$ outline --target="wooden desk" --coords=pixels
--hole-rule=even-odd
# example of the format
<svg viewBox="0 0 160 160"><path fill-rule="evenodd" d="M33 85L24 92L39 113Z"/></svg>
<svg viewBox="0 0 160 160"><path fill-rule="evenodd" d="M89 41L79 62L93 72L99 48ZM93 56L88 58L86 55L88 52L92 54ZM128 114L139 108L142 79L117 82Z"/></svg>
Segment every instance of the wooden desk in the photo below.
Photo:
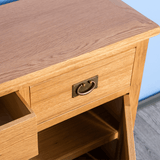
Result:
<svg viewBox="0 0 160 160"><path fill-rule="evenodd" d="M123 152L127 159L135 159L134 146L133 131L143 70L148 43L149 38L155 36L160 33L160 27L156 24L119 0L110 1L110 0L93 1L75 0L60 0L54 1L48 0L40 2L37 0L20 1L0 6L0 111L0 157L4 160L19 160L32 158L33 160L58 159L74 158L99 146L118 138L124 137ZM72 99L72 86L78 83L93 77L98 75L98 87L88 94L84 96L78 96ZM113 116L111 123L116 119L119 123L119 129L114 128L106 118L99 113L104 113L108 114L108 111ZM92 81L88 89L93 87ZM117 151L122 147L118 144ZM79 140L75 144L75 139ZM38 151L39 146L39 154L37 157ZM101 107L94 108L101 105Z"/></svg>

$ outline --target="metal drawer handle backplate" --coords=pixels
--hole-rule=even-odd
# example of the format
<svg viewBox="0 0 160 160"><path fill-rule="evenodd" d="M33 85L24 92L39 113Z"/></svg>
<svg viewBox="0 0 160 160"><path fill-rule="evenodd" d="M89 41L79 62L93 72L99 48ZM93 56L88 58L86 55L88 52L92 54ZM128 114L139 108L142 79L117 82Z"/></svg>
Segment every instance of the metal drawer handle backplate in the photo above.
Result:
<svg viewBox="0 0 160 160"><path fill-rule="evenodd" d="M90 81L88 82L93 85L91 87L88 91L81 93L83 92L80 92L81 87L85 86L85 84L84 83L79 86L77 90L77 94L81 96L87 95L88 94L94 90L96 86L96 82L92 81Z"/></svg>
<svg viewBox="0 0 160 160"><path fill-rule="evenodd" d="M79 96L83 96L88 94L92 92L92 91L98 87L98 75L95 75L97 76L92 77L77 83L77 84L72 85L72 98Z"/></svg>

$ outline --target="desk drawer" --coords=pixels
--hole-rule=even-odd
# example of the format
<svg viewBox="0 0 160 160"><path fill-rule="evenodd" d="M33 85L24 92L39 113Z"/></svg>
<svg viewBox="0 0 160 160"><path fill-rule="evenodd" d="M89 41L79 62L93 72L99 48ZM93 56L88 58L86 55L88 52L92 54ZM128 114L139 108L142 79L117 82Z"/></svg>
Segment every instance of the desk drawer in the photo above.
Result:
<svg viewBox="0 0 160 160"><path fill-rule="evenodd" d="M1 97L0 98L0 159L5 160L11 160L9 159L16 160L27 160L32 157L37 155L38 153L37 132L36 120L35 115L27 106L27 105L21 96L17 93L11 93L11 94Z"/></svg>
<svg viewBox="0 0 160 160"><path fill-rule="evenodd" d="M43 82L30 87L31 97L31 107L37 116L38 124L69 111L86 104L96 100L102 97L116 92L126 87L130 86L131 77L133 64L135 52L135 48L130 50L129 50L107 58L101 60L72 71L53 78ZM94 75L98 75L98 87L89 94L84 96L78 96L72 99L72 85L73 85L84 80L96 76Z"/></svg>

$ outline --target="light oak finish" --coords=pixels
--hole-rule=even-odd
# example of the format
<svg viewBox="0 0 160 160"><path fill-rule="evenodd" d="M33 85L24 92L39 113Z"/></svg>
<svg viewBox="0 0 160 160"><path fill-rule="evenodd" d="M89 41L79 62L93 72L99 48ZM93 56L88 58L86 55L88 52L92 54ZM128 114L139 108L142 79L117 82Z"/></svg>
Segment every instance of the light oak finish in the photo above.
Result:
<svg viewBox="0 0 160 160"><path fill-rule="evenodd" d="M120 157L121 157L123 141L123 121L121 120L123 115L122 116L124 106L123 97L122 95L121 97L119 97L107 103L106 104L104 107L110 114L112 114L119 123L118 131L119 135L118 133L118 139L117 141L113 141L109 143L102 146L102 148L109 156L110 154L111 159L120 160L121 160Z"/></svg>
<svg viewBox="0 0 160 160"><path fill-rule="evenodd" d="M59 0L55 1L49 0L39 2L38 0L21 0L0 7L0 104L0 159L8 160L12 159L19 160L32 158L34 160L74 158L91 150L115 139L121 140L121 131L124 131L124 138L125 142L123 146L124 159L135 160L133 132L139 94L148 42L148 39L160 33L160 27L156 24L136 11L120 0L102 0L98 1L94 0L90 1L80 0ZM99 75L98 88L91 93L83 97L72 98L72 85L94 76ZM127 94L130 94L124 97L124 106L117 97L122 97ZM114 116L110 119L105 119L110 113ZM121 108L124 108L124 114L120 115ZM120 121L119 129L117 126L117 121ZM35 157L38 153L38 144L39 146L39 155Z"/></svg>
<svg viewBox="0 0 160 160"><path fill-rule="evenodd" d="M124 106L123 121L123 130L124 136L123 136L124 141L125 153L125 160L136 160L135 149L134 141L133 130L133 124L132 115L130 101L130 97L129 95L125 95L124 98Z"/></svg>
<svg viewBox="0 0 160 160"><path fill-rule="evenodd" d="M104 144L117 138L118 134L117 130L108 122L112 122L113 117L109 116L110 115L105 116L103 115L106 115L102 106L99 107L92 111L86 112L66 121L63 122L57 125L55 125L43 131L39 132L39 155L31 160L41 160L54 159L58 160L67 159L72 159L89 151Z"/></svg>
<svg viewBox="0 0 160 160"><path fill-rule="evenodd" d="M3 83L51 66L84 54L134 36L156 28L159 26L123 2L119 0L112 1L108 0L104 0L98 1L94 0L90 1L78 0L61 0L57 1L47 0L41 2L40 4L38 0L28 0L26 1L21 1L1 6L0 15L0 32L1 30L0 40L1 44L0 49L0 57L2 57L0 63L0 83Z"/></svg>
<svg viewBox="0 0 160 160"><path fill-rule="evenodd" d="M129 95L130 93L130 101L132 113L133 127L134 130L134 126L136 117L138 102L140 90L141 84L143 73L144 66L145 62L146 54L148 46L148 40L149 42L148 38L147 40L141 42L137 44L134 65L132 76L130 92Z"/></svg>
<svg viewBox="0 0 160 160"><path fill-rule="evenodd" d="M132 71L135 52L135 48L125 52L94 63L81 68L54 78L48 81L43 82L34 86L31 86L30 90L31 92L31 107L37 116L38 124L67 112L85 104L89 103L91 101L99 99L102 95L106 96L122 89L130 86L131 75ZM91 93L85 96L81 96L72 98L72 85L86 79L93 77L93 76L98 75L98 88Z"/></svg>
<svg viewBox="0 0 160 160"><path fill-rule="evenodd" d="M136 47L137 43L159 34L160 32L160 27L158 27L154 29L141 34L123 40L114 44L104 47L101 48L77 57L68 60L54 65L38 71L31 73L15 79L2 83L0 85L1 90L0 91L0 96L2 96L16 91L22 88L23 87L27 87L46 80L51 78L62 74L73 70L77 68L81 68L85 65L90 64L98 60L100 60L107 56L109 57L110 56L116 54L120 52L123 52L132 48Z"/></svg>
<svg viewBox="0 0 160 160"><path fill-rule="evenodd" d="M33 135L35 136L25 137L25 139L23 139L21 137L17 137L18 140L20 138L21 138L18 142L5 149L1 151L1 155L0 158L3 160L27 160L37 155L38 155L38 149L37 142L38 144L37 137L38 136ZM10 134L12 133L10 132L9 132ZM22 129L22 126L21 127Z"/></svg>
<svg viewBox="0 0 160 160"><path fill-rule="evenodd" d="M112 111L114 110L111 110L111 112L115 117L116 119L118 115L119 126L118 133L118 142L111 142L102 146L103 150L108 153L109 152L110 152L109 155L111 154L112 159L119 160L136 160L135 150L133 130L132 124L133 126L132 114L131 110L130 99L129 94L127 94L123 96L118 98L115 100L109 102L104 105L104 108L108 111L114 106L115 109L116 107L120 109L119 110L117 113L117 109L113 112ZM115 153L116 151L116 155ZM115 113L117 114L114 114Z"/></svg>
<svg viewBox="0 0 160 160"><path fill-rule="evenodd" d="M20 91L18 91L21 96L22 96L29 106L31 106L30 102L31 104L30 99L30 87L25 87L20 89L18 90Z"/></svg>
<svg viewBox="0 0 160 160"><path fill-rule="evenodd" d="M37 137L37 126L35 114L27 107L27 103L24 100L19 94L20 93L14 93L10 94L0 98L0 110L4 108L6 113L4 116L9 115L10 117L9 121L3 121L3 123L1 123L0 130L0 158L4 160L14 159L15 160L28 159L38 154ZM0 116L0 120L1 122L1 118Z"/></svg>
<svg viewBox="0 0 160 160"><path fill-rule="evenodd" d="M113 115L117 120L118 121L120 121L121 117L121 112L123 105L123 101L121 96L118 96L120 97L116 99L107 103L105 107L107 111Z"/></svg>
<svg viewBox="0 0 160 160"><path fill-rule="evenodd" d="M94 108L107 102L117 98L126 94L129 92L130 87L128 87L126 88L121 90L105 97L102 96L102 97L97 100L93 101L89 103L74 109L68 112L65 112L65 113L53 118L46 121L42 123L38 124L38 131L41 131L50 126L57 124L70 118L87 111Z"/></svg>

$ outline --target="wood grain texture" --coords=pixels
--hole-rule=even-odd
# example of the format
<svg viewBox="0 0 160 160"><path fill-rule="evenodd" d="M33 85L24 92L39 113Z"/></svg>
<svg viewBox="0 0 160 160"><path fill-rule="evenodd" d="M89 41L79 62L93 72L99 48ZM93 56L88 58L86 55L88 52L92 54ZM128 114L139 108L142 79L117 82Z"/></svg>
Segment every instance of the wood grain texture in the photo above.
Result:
<svg viewBox="0 0 160 160"><path fill-rule="evenodd" d="M7 122L4 124L0 126L0 158L4 159L5 160L11 159L18 160L30 158L38 154L37 137L37 126L35 114L28 109L27 106L24 110L25 104L24 105L23 101L22 97L18 97L18 93L12 93L12 94L2 97L1 98L0 103L6 105L4 105L12 118L12 121Z"/></svg>
<svg viewBox="0 0 160 160"><path fill-rule="evenodd" d="M37 155L38 154L37 137L35 134L34 136L28 137L19 141L16 143L12 145L8 148L6 148L3 152L1 156L0 154L0 158L3 160L27 160Z"/></svg>
<svg viewBox="0 0 160 160"><path fill-rule="evenodd" d="M0 96L0 101L8 111L11 116L13 119L17 119L27 115L31 113L25 105L17 95L16 93L11 93L11 94L1 97Z"/></svg>
<svg viewBox="0 0 160 160"><path fill-rule="evenodd" d="M77 157L89 151L117 138L118 134L116 130L107 122L114 117L109 116L106 112L106 116L104 120L102 115L102 118L100 114L104 114L104 112L101 112L101 107L98 108L100 115L99 113L96 117L97 110L96 108L96 111L92 111L92 113L88 112L86 112L66 121L63 122L57 125L55 125L43 131L39 132L39 155L31 159L34 160L41 160L54 159L58 160L67 159L72 159ZM101 121L103 120L104 122Z"/></svg>
<svg viewBox="0 0 160 160"><path fill-rule="evenodd" d="M101 145L101 149L108 155L109 159L114 160L116 152L116 147L118 143L118 139L116 139L112 141L103 145L102 147ZM119 133L118 136L119 138Z"/></svg>
<svg viewBox="0 0 160 160"><path fill-rule="evenodd" d="M30 87L23 87L25 88L20 88L18 92L19 92L19 94L23 97L26 102L27 102L28 106L31 106L30 101Z"/></svg>
<svg viewBox="0 0 160 160"><path fill-rule="evenodd" d="M111 0L102 0L98 1L94 0L90 1L80 0L55 0L57 1L48 0L40 2L37 0L27 0L27 2L22 0L17 2L5 5L0 7L0 58L1 56L0 65L0 84L34 72L50 66L67 60L106 46L117 42L151 30L155 29L159 26L136 11L120 0L109 1Z"/></svg>
<svg viewBox="0 0 160 160"><path fill-rule="evenodd" d="M136 160L135 149L134 141L133 128L133 124L131 108L130 101L130 97L129 95L125 95L124 98L124 106L123 121L123 131L124 135L123 137L124 141L125 153L125 160Z"/></svg>
<svg viewBox="0 0 160 160"><path fill-rule="evenodd" d="M111 159L120 160L121 153L123 141L123 126L122 115L122 111L124 107L123 98L123 96L119 97L111 101L110 101L104 105L104 108L119 122L118 129L118 140L114 141L113 141L102 146L102 150L103 148L105 152L109 155Z"/></svg>
<svg viewBox="0 0 160 160"><path fill-rule="evenodd" d="M125 88L112 94L105 97L106 96L102 96L97 100L93 101L87 104L76 108L69 111L70 112L65 112L65 113L53 118L46 121L42 123L38 124L38 131L40 131L44 130L44 129L56 124L57 124L68 119L84 112L94 108L107 102L117 98L128 93L129 93L129 91L130 87L126 87L128 88Z"/></svg>
<svg viewBox="0 0 160 160"><path fill-rule="evenodd" d="M105 107L107 111L113 115L117 120L118 121L120 121L121 116L121 112L123 105L123 98L121 97L118 98L113 100L107 103Z"/></svg>
<svg viewBox="0 0 160 160"><path fill-rule="evenodd" d="M137 43L154 36L160 33L160 27L158 27L158 28L150 30L144 33L128 38L116 43L93 51L74 58L68 60L51 66L41 70L31 73L26 75L7 82L0 84L0 88L1 88L0 92L0 96L2 96L16 91L22 88L23 87L27 87L46 80L53 77L57 76L82 67L85 65L90 64L96 61L110 56L119 53L123 52L132 48L136 47Z"/></svg>
<svg viewBox="0 0 160 160"><path fill-rule="evenodd" d="M30 90L31 92L31 107L37 116L37 120L38 124L42 123L47 120L74 109L80 106L82 106L92 101L98 99L102 96L106 96L122 89L130 86L131 75L132 71L135 52L135 48L125 52L94 63L90 65L84 67L62 75L54 78L48 81L43 82L34 86L31 86ZM98 88L91 93L85 96L79 96L75 98L72 98L72 85L82 81L83 80L93 77L93 76L98 75Z"/></svg>
<svg viewBox="0 0 160 160"><path fill-rule="evenodd" d="M137 43L156 35L160 32L160 28L153 22L146 18L136 11L119 0L102 0L98 1L72 0L61 0L40 2L37 0L30 0L26 1L22 0L17 2L0 7L0 89L0 96L14 92L19 90L19 94L27 100L28 90L24 91L20 89L40 83L49 79L55 79L61 77L65 74L72 73L87 65L94 64L97 60L101 61L105 58L119 54L129 49L137 47L137 59L135 59L135 63L130 92L131 98L131 105L133 113L133 121L136 114L136 108L140 85L143 63L140 67L140 73L136 81L136 76L138 69L138 65L144 62L141 56L147 48L142 45ZM23 159L37 153L36 126L36 118L32 111L30 116L28 115L0 127L0 137L3 137L5 141L0 138L0 143L4 144L0 150L4 153L0 156L9 156L5 159L11 159L10 154L15 154L16 159ZM40 115L47 124L41 123L40 130L50 126L63 120L78 114L101 103L105 100L111 99L123 92L118 92L126 88L128 92L128 84L122 88L113 89L113 92L108 92L109 97L103 99L101 95L97 96L98 103L91 101L92 95L82 106L86 104L87 108L73 108L67 111L66 102L61 104L63 108L58 111L60 114L53 118L53 111L47 108L46 112L53 119L48 121L48 118L44 117L45 113L43 106L54 105L52 102L41 104L40 109L43 108L44 113ZM123 78L127 75L132 75L125 70L121 70L121 76L112 74L109 83L118 79L122 79L122 84L126 84ZM84 152L105 142L103 138L90 146L82 146ZM54 95L47 94L41 94L40 98L44 97L46 99ZM82 154L81 149L73 153L74 156ZM23 141L14 143L19 137ZM28 148L33 149L29 154ZM72 156L70 151L67 157ZM24 125L26 125L26 133L24 130ZM12 145L8 146L10 139ZM42 139L46 139L45 134ZM106 77L101 81L105 81ZM138 84L138 92L136 89ZM15 112L13 116L17 116ZM70 140L63 138L67 141ZM126 82L129 82L127 78ZM63 112L65 110L66 114ZM108 137L112 139L113 137Z"/></svg>
<svg viewBox="0 0 160 160"><path fill-rule="evenodd" d="M131 81L130 96L130 101L132 114L133 126L133 130L134 128L135 121L137 110L138 102L140 90L141 84L143 73L144 66L145 62L146 54L148 46L148 41L150 40L147 40L143 41L137 44L136 51L135 59L133 69L132 77Z"/></svg>

